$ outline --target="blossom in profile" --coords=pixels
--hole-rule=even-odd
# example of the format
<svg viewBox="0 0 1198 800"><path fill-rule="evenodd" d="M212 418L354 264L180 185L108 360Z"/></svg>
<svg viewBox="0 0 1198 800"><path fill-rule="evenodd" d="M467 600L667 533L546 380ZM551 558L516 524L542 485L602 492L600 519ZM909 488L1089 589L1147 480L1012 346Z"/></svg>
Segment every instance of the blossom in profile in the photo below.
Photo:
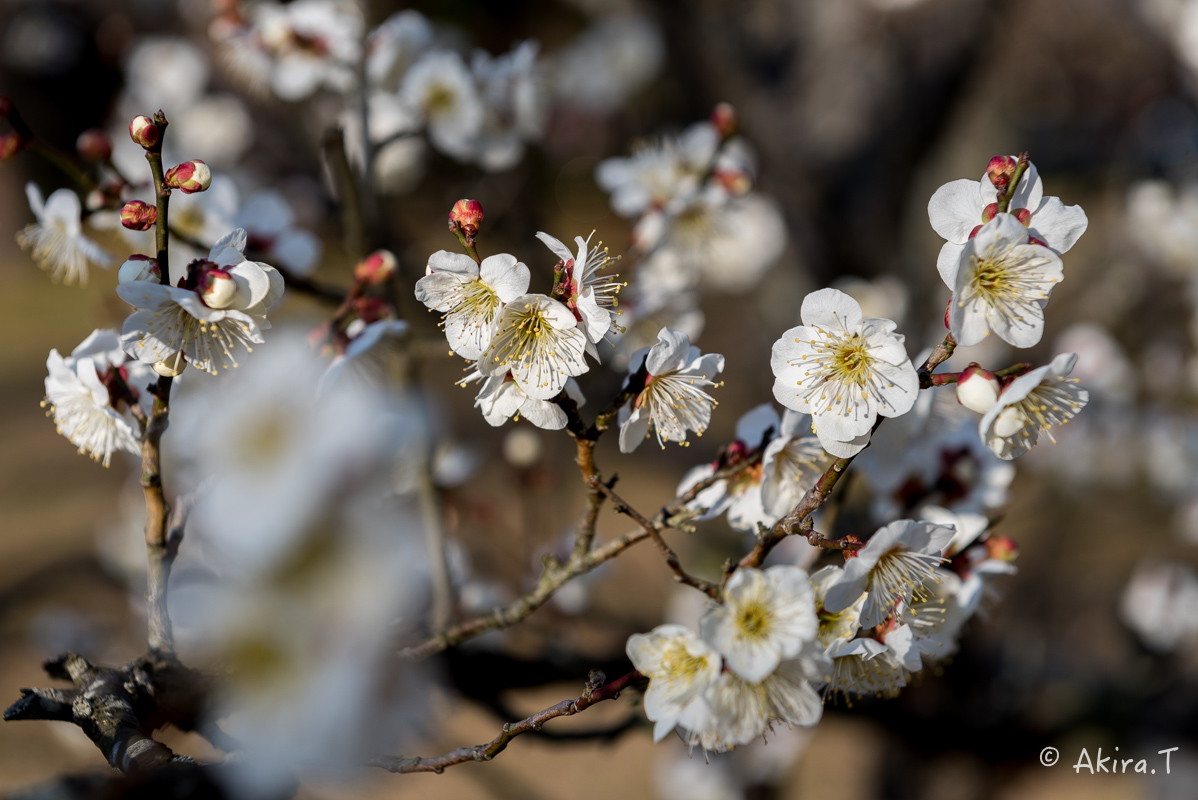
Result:
<svg viewBox="0 0 1198 800"><path fill-rule="evenodd" d="M234 352L240 347L252 352L252 344L264 342L260 331L270 327L266 313L283 295L283 281L278 272L266 264L245 259L246 232L240 228L224 237L213 246L207 259L200 259L190 264L181 286L173 287L149 281L137 280L119 284L117 294L137 309L125 322L122 331L122 343L126 353L139 361L155 365L162 374L178 374L187 363L212 374L237 364Z"/></svg>
<svg viewBox="0 0 1198 800"><path fill-rule="evenodd" d="M95 330L67 358L52 349L47 362L48 375L45 380L46 404L60 433L85 454L108 467L114 452L121 451L138 454L141 446L137 423L132 414L132 406L140 402L148 404L149 395L143 391L155 376L149 368L136 362L128 362L116 333L110 330Z"/></svg>
<svg viewBox="0 0 1198 800"><path fill-rule="evenodd" d="M778 436L769 442L762 459L762 500L765 510L776 519L786 515L812 487L831 463L831 458L820 444L817 436L813 433L810 416L787 409L782 417Z"/></svg>
<svg viewBox="0 0 1198 800"><path fill-rule="evenodd" d="M847 607L837 611L829 611L825 606L825 600L829 588L840 580L843 574L843 568L833 565L828 565L813 573L809 579L812 589L818 624L816 638L820 645L827 648L839 641L847 641L853 638L860 628L860 614L865 601L864 594Z"/></svg>
<svg viewBox="0 0 1198 800"><path fill-rule="evenodd" d="M896 323L882 318L863 318L859 304L846 294L834 289L823 289L806 296L801 309L803 325L787 330L772 348L771 366L775 376L774 397L785 407L811 415L819 441L825 450L838 457L851 457L866 447L877 416L894 417L908 412L913 407L919 390L919 378L904 349L904 336L894 333Z"/></svg>
<svg viewBox="0 0 1198 800"><path fill-rule="evenodd" d="M741 567L731 576L723 592L723 604L714 606L701 621L702 636L721 652L730 669L746 681L758 684L771 674L783 660L796 657L806 643L815 640L818 624L815 613L812 589L806 573L799 567L781 565L762 570Z"/></svg>
<svg viewBox="0 0 1198 800"><path fill-rule="evenodd" d="M716 385L714 377L724 369L724 357L718 354L702 355L699 349L691 345L687 334L663 327L658 335L658 343L633 354L630 379L636 376L642 364L646 370L643 389L636 386L631 401L620 410L620 450L625 453L633 452L653 427L661 447L668 441L686 442L688 430L700 435L706 430L716 401L704 389Z"/></svg>
<svg viewBox="0 0 1198 800"><path fill-rule="evenodd" d="M907 603L923 594L922 587L941 562L941 554L956 532L953 528L917 520L898 520L878 530L845 566L844 571L828 588L824 600L824 608L833 613L845 611L864 595L865 601L861 611L860 625L869 628L882 623L900 602Z"/></svg>
<svg viewBox="0 0 1198 800"><path fill-rule="evenodd" d="M584 355L587 339L569 308L554 299L538 294L523 294L507 303L497 317L493 334L489 344L479 359L476 367L486 377L497 377L509 372L521 390L529 397L540 400L550 400L563 390L569 378L585 373L588 369Z"/></svg>
<svg viewBox="0 0 1198 800"><path fill-rule="evenodd" d="M82 206L77 194L69 189L55 190L46 201L37 185L31 182L26 185L26 195L32 211L37 221L24 227L16 236L17 243L31 255L38 267L49 274L52 280L70 285L76 283L87 284L89 264L108 268L113 262L112 257L100 246L83 235L81 223Z"/></svg>
<svg viewBox="0 0 1198 800"><path fill-rule="evenodd" d="M826 689L827 694L841 694L847 698L851 696L873 696L881 698L894 698L907 683L910 673L885 644L871 637L837 641L826 651L832 662L829 680Z"/></svg>
<svg viewBox="0 0 1198 800"><path fill-rule="evenodd" d="M491 344L497 319L504 305L527 293L530 277L529 269L512 255L500 254L487 257L479 264L465 254L438 251L429 258L428 273L416 282L416 298L427 307L445 314L443 325L450 346L454 353L471 360L478 360Z"/></svg>
<svg viewBox="0 0 1198 800"><path fill-rule="evenodd" d="M954 290L948 316L950 328L959 345L976 345L992 332L1015 347L1030 347L1041 341L1044 325L1043 307L1052 290L1063 278L1063 265L1059 255L1043 245L1031 243L1026 228L1011 214L998 214L964 245L956 264L942 265L942 279Z"/></svg>
<svg viewBox="0 0 1198 800"><path fill-rule="evenodd" d="M550 400L533 398L524 392L509 373L485 378L476 370L458 382L463 386L478 380L482 381L475 403L491 426L501 426L510 419L523 417L536 427L548 430L560 430L566 426L568 419L561 407ZM586 403L577 382L571 378L566 381L563 391L581 407Z"/></svg>
<svg viewBox="0 0 1198 800"><path fill-rule="evenodd" d="M1089 392L1077 386L1075 380L1068 378L1076 362L1076 354L1069 353L1056 356L1051 363L1033 370L1011 382L1000 395L997 402L986 412L979 424L979 431L982 441L996 455L1005 460L1011 460L1025 453L1035 445L1042 433L1055 442L1050 429L1069 422L1089 401Z"/></svg>
<svg viewBox="0 0 1198 800"><path fill-rule="evenodd" d="M654 740L659 741L679 724L680 719L689 721L686 713L692 705L704 703L703 694L720 675L722 661L719 652L683 625L667 624L659 626L646 634L635 634L627 641L626 652L634 667L651 680L644 697L645 713L654 724Z"/></svg>
<svg viewBox="0 0 1198 800"><path fill-rule="evenodd" d="M561 241L543 232L538 232L537 236L560 260L569 277L569 282L564 291L566 304L575 314L584 328L590 342L599 343L610 333L616 333L622 330L616 321L619 315L617 309L619 292L626 284L619 282L617 274L597 274L609 267L616 259L609 255L607 248L602 248L602 242L592 249L589 245L589 240L576 235L577 254L572 253Z"/></svg>

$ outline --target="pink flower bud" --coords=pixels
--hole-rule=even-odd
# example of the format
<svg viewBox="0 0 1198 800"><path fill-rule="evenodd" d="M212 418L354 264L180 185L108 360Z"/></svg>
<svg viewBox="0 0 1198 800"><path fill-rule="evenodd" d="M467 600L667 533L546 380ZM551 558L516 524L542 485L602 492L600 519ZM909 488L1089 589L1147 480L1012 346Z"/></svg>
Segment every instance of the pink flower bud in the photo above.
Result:
<svg viewBox="0 0 1198 800"><path fill-rule="evenodd" d="M711 114L710 121L723 140L730 138L738 131L738 119L734 108L731 104L722 102L716 105Z"/></svg>
<svg viewBox="0 0 1198 800"><path fill-rule="evenodd" d="M981 368L976 362L970 364L961 373L957 383L957 398L959 403L967 408L978 413L984 414L997 402L1000 391L1000 381L992 372Z"/></svg>
<svg viewBox="0 0 1198 800"><path fill-rule="evenodd" d="M1000 535L992 535L985 540L984 544L989 558L1009 562L1013 562L1017 558L1019 550L1018 546L1013 540L1008 537Z"/></svg>
<svg viewBox="0 0 1198 800"><path fill-rule="evenodd" d="M131 200L122 207L120 214L121 224L128 229L140 231L147 230L155 224L157 219L157 208L139 200Z"/></svg>
<svg viewBox="0 0 1198 800"><path fill-rule="evenodd" d="M144 148L149 149L156 145L160 137L160 131L153 119L144 115L138 115L129 123L129 132L133 141Z"/></svg>
<svg viewBox="0 0 1198 800"><path fill-rule="evenodd" d="M167 171L165 175L165 183L172 188L176 188L187 194L205 191L211 184L211 171L202 160L191 160L178 165Z"/></svg>
<svg viewBox="0 0 1198 800"><path fill-rule="evenodd" d="M200 285L200 294L205 304L214 309L222 309L230 307L237 296L238 290L236 282L228 272L222 269L209 269L203 275Z"/></svg>
<svg viewBox="0 0 1198 800"><path fill-rule="evenodd" d="M24 142L18 133L12 132L6 134L0 135L0 162L4 162L9 160L17 154L24 146Z"/></svg>
<svg viewBox="0 0 1198 800"><path fill-rule="evenodd" d="M1000 192L1004 191L1016 171L1018 163L1015 159L1009 156L995 156L990 161L985 172L992 183Z"/></svg>
<svg viewBox="0 0 1198 800"><path fill-rule="evenodd" d="M161 273L156 258L140 254L133 254L120 267L118 273L118 282L122 284L137 281L149 281L157 283L161 281Z"/></svg>
<svg viewBox="0 0 1198 800"><path fill-rule="evenodd" d="M449 228L451 232L460 229L465 236L467 242L472 243L474 238L477 234L484 215L481 204L477 200L461 199L455 203L449 215Z"/></svg>
<svg viewBox="0 0 1198 800"><path fill-rule="evenodd" d="M355 279L360 282L373 285L377 285L386 281L396 272L398 265L395 255L387 250L379 250L372 253L356 265L354 272Z"/></svg>
<svg viewBox="0 0 1198 800"><path fill-rule="evenodd" d="M99 162L106 162L111 158L113 146L112 142L105 132L99 129L93 128L87 130L80 134L76 142L76 149L80 156L88 161Z"/></svg>

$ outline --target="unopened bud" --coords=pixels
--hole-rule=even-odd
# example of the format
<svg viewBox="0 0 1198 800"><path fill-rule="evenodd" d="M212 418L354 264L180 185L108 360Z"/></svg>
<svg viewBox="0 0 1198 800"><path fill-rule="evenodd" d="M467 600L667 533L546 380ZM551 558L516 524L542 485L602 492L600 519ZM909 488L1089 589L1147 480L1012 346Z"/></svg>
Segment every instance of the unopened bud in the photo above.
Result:
<svg viewBox="0 0 1198 800"><path fill-rule="evenodd" d="M397 271L398 263L395 255L387 250L377 250L358 263L354 269L354 276L357 281L373 285L381 284L390 278Z"/></svg>
<svg viewBox="0 0 1198 800"><path fill-rule="evenodd" d="M160 137L160 131L153 119L144 115L138 115L129 123L129 132L133 141L144 148L149 149L156 145Z"/></svg>
<svg viewBox="0 0 1198 800"><path fill-rule="evenodd" d="M0 135L0 162L4 162L9 160L17 154L24 146L24 142L18 133L11 132L6 134Z"/></svg>
<svg viewBox="0 0 1198 800"><path fill-rule="evenodd" d="M121 224L128 229L139 231L147 230L155 224L157 219L157 208L140 200L131 200L122 207L120 214Z"/></svg>
<svg viewBox="0 0 1198 800"><path fill-rule="evenodd" d="M449 215L449 228L451 232L459 230L464 234L467 243L472 243L479 230L484 215L481 204L477 200L461 199L455 203Z"/></svg>
<svg viewBox="0 0 1198 800"><path fill-rule="evenodd" d="M105 132L99 129L93 128L87 130L80 134L76 142L76 148L79 155L86 160L96 162L106 162L111 158L113 146L112 141Z"/></svg>
<svg viewBox="0 0 1198 800"><path fill-rule="evenodd" d="M1010 156L995 156L990 161L986 169L986 173L994 187L1003 193L1018 167L1018 162Z"/></svg>
<svg viewBox="0 0 1198 800"><path fill-rule="evenodd" d="M738 119L734 108L731 104L722 102L716 105L711 114L710 121L722 139L726 140L732 137L738 131Z"/></svg>
<svg viewBox="0 0 1198 800"><path fill-rule="evenodd" d="M176 188L187 194L205 191L210 187L212 178L211 171L202 160L191 160L178 165L167 171L165 175L165 183L172 188Z"/></svg>
<svg viewBox="0 0 1198 800"><path fill-rule="evenodd" d="M236 282L228 272L222 269L214 268L205 271L201 280L200 293L205 304L209 307L215 309L222 309L230 307L237 296L238 290Z"/></svg>
<svg viewBox="0 0 1198 800"><path fill-rule="evenodd" d="M120 267L118 273L118 282L122 284L138 281L149 281L157 283L161 281L161 274L156 257L139 254L130 256Z"/></svg>
<svg viewBox="0 0 1198 800"><path fill-rule="evenodd" d="M158 361L153 366L154 371L158 374L165 377L176 377L183 372L187 365L187 362L180 358L176 362L168 363L164 361Z"/></svg>
<svg viewBox="0 0 1198 800"><path fill-rule="evenodd" d="M1019 549L1015 541L1008 537L1000 535L992 535L985 540L984 544L989 558L1004 561L1009 563L1015 561L1018 555Z"/></svg>
<svg viewBox="0 0 1198 800"><path fill-rule="evenodd" d="M977 363L971 363L961 373L957 383L957 398L959 403L969 409L978 413L984 414L996 403L1000 392L1000 381L993 373L980 367Z"/></svg>

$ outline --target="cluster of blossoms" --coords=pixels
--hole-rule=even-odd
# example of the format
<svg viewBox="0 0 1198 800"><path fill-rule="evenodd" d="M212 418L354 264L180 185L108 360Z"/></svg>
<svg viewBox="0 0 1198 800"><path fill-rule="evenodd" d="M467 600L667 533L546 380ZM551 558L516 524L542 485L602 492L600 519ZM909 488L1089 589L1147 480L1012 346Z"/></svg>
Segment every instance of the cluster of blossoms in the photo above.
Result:
<svg viewBox="0 0 1198 800"><path fill-rule="evenodd" d="M661 324L679 328L696 338L703 328L703 317L697 306L700 289L743 294L757 285L786 248L786 227L775 202L752 189L755 169L753 154L738 132L735 113L729 105L718 106L708 121L696 123L677 135L667 135L637 145L630 156L610 158L597 165L595 176L600 187L610 194L611 207L619 215L634 220L633 247L639 258L636 287L629 302L633 330L626 353L649 340Z"/></svg>
<svg viewBox="0 0 1198 800"><path fill-rule="evenodd" d="M626 650L635 667L650 680L644 704L658 741L675 728L687 745L718 753L762 737L776 722L796 726L816 725L822 715L822 696L895 696L924 665L942 661L955 653L957 637L978 607L987 580L996 575L1013 573L1014 550L1008 540L983 534L987 523L936 509L934 516L942 522L899 520L877 531L859 551L846 550L845 567L827 566L810 575L797 566L780 565L761 570L745 567L734 572L701 622L699 635L682 625L670 624L630 637Z"/></svg>

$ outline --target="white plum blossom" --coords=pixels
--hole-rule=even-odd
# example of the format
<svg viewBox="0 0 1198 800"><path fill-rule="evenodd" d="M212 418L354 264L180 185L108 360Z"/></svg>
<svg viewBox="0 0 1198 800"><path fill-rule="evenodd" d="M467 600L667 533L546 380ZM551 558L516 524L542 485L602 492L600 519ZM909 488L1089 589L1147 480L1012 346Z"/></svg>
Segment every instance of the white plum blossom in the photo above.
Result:
<svg viewBox="0 0 1198 800"><path fill-rule="evenodd" d="M811 417L787 408L782 417L778 436L768 444L762 459L762 500L764 509L778 519L788 513L811 488L830 464L831 459L819 443L818 437L812 432Z"/></svg>
<svg viewBox="0 0 1198 800"><path fill-rule="evenodd" d="M960 179L944 184L934 193L929 202L928 211L932 228L947 241L939 253L938 264L942 277L951 266L958 263L966 244L979 227L991 221L997 211L997 190L987 174L978 181ZM1086 230L1089 221L1080 206L1065 206L1058 197L1043 197L1043 183L1035 166L1029 162L1012 196L1008 210L1026 230L1029 236L1058 254L1068 251ZM946 278L950 290L955 287Z"/></svg>
<svg viewBox="0 0 1198 800"><path fill-rule="evenodd" d="M863 318L857 301L836 289L823 289L806 296L800 309L803 325L787 330L772 348L771 366L775 376L774 396L783 406L812 416L816 432L824 449L838 457L851 457L866 447L877 416L894 417L905 413L913 407L919 390L919 378L904 349L904 336L895 333L895 322L878 318Z"/></svg>
<svg viewBox="0 0 1198 800"><path fill-rule="evenodd" d="M508 169L515 165L523 155L525 142L538 139L543 135L548 112L547 79L537 61L539 46L535 41L523 41L508 52L495 58L480 49L473 54L471 66L484 106L483 123L476 146L476 160L485 170L496 171Z"/></svg>
<svg viewBox="0 0 1198 800"><path fill-rule="evenodd" d="M724 357L717 354L702 355L699 349L691 345L687 334L663 327L658 335L658 343L635 353L630 366L631 378L636 376L643 364L646 371L643 388L635 387L632 400L620 410L620 450L625 453L633 452L648 434L651 423L661 447L668 441L686 442L688 429L701 436L710 421L712 409L717 403L703 388L717 385L713 378L724 369Z"/></svg>
<svg viewBox="0 0 1198 800"><path fill-rule="evenodd" d="M822 683L830 669L822 653L810 650L803 657L784 661L763 680L754 682L745 680L734 672L723 672L704 694L708 715L702 716L693 712L677 722L685 730L681 737L691 747L698 745L709 752L724 752L736 746L748 744L763 736L775 722L804 727L817 724L822 715L822 703L811 683ZM698 728L687 726L697 718L703 725Z"/></svg>
<svg viewBox="0 0 1198 800"><path fill-rule="evenodd" d="M484 121L484 108L473 77L460 55L450 50L429 50L406 73L399 91L399 96L406 109L416 118L426 123L429 137L436 148L455 158L466 160L472 157L476 141Z"/></svg>
<svg viewBox="0 0 1198 800"><path fill-rule="evenodd" d="M721 652L729 668L740 677L751 683L760 683L774 671L782 661L796 657L806 643L815 640L818 624L815 612L812 589L806 573L799 567L780 565L763 570L742 567L731 576L723 592L723 604L714 606L702 620L701 629L704 638Z"/></svg>
<svg viewBox="0 0 1198 800"><path fill-rule="evenodd" d="M1063 279L1063 267L1060 256L1047 247L1029 242L1028 232L1014 216L1003 213L986 223L963 247L956 262L941 264L941 276L954 293L949 310L949 327L960 346L976 345L992 332L1015 347L1030 347L1041 341L1044 325L1043 307L1052 290Z"/></svg>
<svg viewBox="0 0 1198 800"><path fill-rule="evenodd" d="M828 694L886 697L895 697L906 684L910 673L884 644L872 638L859 638L851 640L839 640L829 647L827 654L832 660L831 674L827 689Z"/></svg>
<svg viewBox="0 0 1198 800"><path fill-rule="evenodd" d="M56 349L51 351L47 363L48 375L45 380L46 399L42 405L48 406L58 431L83 453L108 467L114 452L140 453L141 446L137 423L131 412L131 405L142 402L144 411L150 396L143 390L156 376L146 367L136 362L127 363L118 335L112 330L94 330L68 357L61 356Z"/></svg>
<svg viewBox="0 0 1198 800"><path fill-rule="evenodd" d="M416 10L408 9L394 14L369 33L366 43L366 75L372 85L390 91L397 89L402 75L422 52L432 43L435 34L431 22Z"/></svg>
<svg viewBox="0 0 1198 800"><path fill-rule="evenodd" d="M619 108L658 73L665 60L665 41L657 25L645 15L625 13L605 16L564 47L558 55L553 72L556 94L561 102L595 114L604 114Z"/></svg>
<svg viewBox="0 0 1198 800"><path fill-rule="evenodd" d="M850 607L865 593L865 602L861 612L860 626L868 628L882 623L899 602L910 603L913 597L921 596L923 584L941 562L941 554L956 532L953 528L915 520L898 520L878 530L845 566L843 574L827 589L824 606L830 612L840 612Z"/></svg>
<svg viewBox="0 0 1198 800"><path fill-rule="evenodd" d="M537 236L562 262L570 280L567 289L566 305L577 314L590 342L599 343L610 333L618 333L623 329L615 322L621 312L616 311L619 291L627 284L619 282L616 274L601 275L597 274L607 268L616 260L608 254L607 248L602 248L602 242L592 249L589 245L589 237L585 240L580 236L576 236L577 254L572 253L560 240L543 232L538 232Z"/></svg>
<svg viewBox="0 0 1198 800"><path fill-rule="evenodd" d="M479 264L465 254L438 251L429 258L428 273L416 283L416 296L426 307L445 313L444 327L451 349L457 354L470 360L478 360L491 343L496 321L504 305L527 293L530 277L529 269L510 254L499 254L487 257Z"/></svg>
<svg viewBox="0 0 1198 800"><path fill-rule="evenodd" d="M374 385L381 385L384 378L382 361L373 355L380 349L379 345L385 340L402 337L409 331L409 324L402 320L382 319L367 323L360 318L351 322L346 331L349 341L344 350L333 358L320 381L321 391L346 376L353 375Z"/></svg>
<svg viewBox="0 0 1198 800"><path fill-rule="evenodd" d="M1056 356L1051 363L1033 370L1011 382L1002 393L993 407L986 412L979 424L979 431L982 441L999 458L1011 460L1025 453L1033 447L1042 433L1055 442L1050 429L1069 422L1089 401L1089 392L1076 386L1076 380L1067 378L1076 362L1076 354L1068 353Z"/></svg>
<svg viewBox="0 0 1198 800"><path fill-rule="evenodd" d="M584 354L587 342L585 334L577 327L574 315L564 304L540 294L525 294L513 299L504 306L497 319L491 341L477 362L477 368L486 377L501 376L509 371L516 384L529 397L540 400L550 400L563 390L569 378L585 373L588 369Z"/></svg>
<svg viewBox="0 0 1198 800"><path fill-rule="evenodd" d="M188 269L188 288L169 286L149 281L134 281L117 285L117 295L138 309L125 321L122 331L122 344L128 354L139 361L155 365L164 374L176 374L188 363L212 374L237 364L233 353L239 344L252 352L251 345L263 342L261 330L270 327L265 314L282 296L283 282L278 272L266 264L246 260L242 252L246 243L246 231L239 229L224 237L213 246L208 259L194 262Z"/></svg>
<svg viewBox="0 0 1198 800"><path fill-rule="evenodd" d="M533 398L526 394L508 372L484 378L480 371L476 370L458 382L463 386L482 379L482 383L474 405L480 409L486 421L493 426L501 426L510 419L522 417L538 428L549 430L560 430L566 426L568 419L561 407L550 400ZM571 378L565 382L564 390L581 408L586 402L576 381Z"/></svg>
<svg viewBox="0 0 1198 800"><path fill-rule="evenodd" d="M69 189L55 190L46 201L37 185L31 182L26 185L26 195L31 209L37 221L24 227L16 236L17 243L30 253L35 263L56 282L87 284L89 263L102 267L110 267L114 260L103 248L83 235L81 221L82 207L78 195Z"/></svg>
<svg viewBox="0 0 1198 800"><path fill-rule="evenodd" d="M813 573L809 579L813 592L813 598L818 621L816 639L821 646L827 648L839 641L847 641L853 638L859 629L860 614L865 601L864 594L846 608L835 612L827 610L824 605L828 589L838 581L843 574L843 569L834 565L828 565Z"/></svg>
<svg viewBox="0 0 1198 800"><path fill-rule="evenodd" d="M659 741L672 730L686 714L690 705L704 703L703 694L720 675L722 661L719 653L691 631L682 625L667 624L659 626L647 634L634 634L627 642L626 651L635 668L650 679L650 683L644 697L645 714L654 724L654 741Z"/></svg>
<svg viewBox="0 0 1198 800"><path fill-rule="evenodd" d="M692 125L680 137L666 136L655 142L637 144L630 156L607 158L596 167L595 178L599 186L611 195L611 206L620 216L637 217L650 211L679 210L700 190L699 180L715 154L719 136L708 122Z"/></svg>
<svg viewBox="0 0 1198 800"><path fill-rule="evenodd" d="M271 57L270 84L276 95L284 100L294 101L304 99L322 88L345 92L355 84L355 64L360 60L363 20L356 4L339 0L296 0L287 4L265 3L253 5L252 22L258 44L265 47Z"/></svg>

